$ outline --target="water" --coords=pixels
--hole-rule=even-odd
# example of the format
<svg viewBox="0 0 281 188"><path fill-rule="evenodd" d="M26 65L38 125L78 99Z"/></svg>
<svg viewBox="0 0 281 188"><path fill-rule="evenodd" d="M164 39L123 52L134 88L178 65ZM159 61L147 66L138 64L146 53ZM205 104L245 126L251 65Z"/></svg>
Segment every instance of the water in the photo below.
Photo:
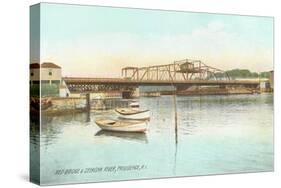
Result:
<svg viewBox="0 0 281 188"><path fill-rule="evenodd" d="M256 95L207 96L177 97L178 127L178 145L175 144L175 118L173 100L173 96L165 96L154 98L140 98L140 107L151 109L151 120L149 124L150 130L145 134L125 134L100 131L99 127L95 125L94 120L101 116L114 116L113 111L90 113L90 123L86 113L54 117L42 117L41 144L40 148L41 156L41 184L52 184L86 182L131 179L202 175L249 172L268 171L273 171L273 95L269 94ZM107 171L105 167L111 167L116 170ZM66 173L72 169L72 174ZM34 145L31 147L40 147Z"/></svg>

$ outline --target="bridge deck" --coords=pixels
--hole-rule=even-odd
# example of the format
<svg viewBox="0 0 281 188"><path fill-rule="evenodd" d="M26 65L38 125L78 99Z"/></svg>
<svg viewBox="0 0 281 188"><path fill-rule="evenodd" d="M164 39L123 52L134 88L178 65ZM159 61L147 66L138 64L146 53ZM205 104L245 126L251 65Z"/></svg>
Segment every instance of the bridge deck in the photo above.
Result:
<svg viewBox="0 0 281 188"><path fill-rule="evenodd" d="M259 81L245 80L176 80L172 82L169 80L135 80L120 78L96 78L76 77L64 77L63 79L66 83L67 84L89 84L106 85L110 84L123 85L172 85L242 85L255 86L259 85Z"/></svg>

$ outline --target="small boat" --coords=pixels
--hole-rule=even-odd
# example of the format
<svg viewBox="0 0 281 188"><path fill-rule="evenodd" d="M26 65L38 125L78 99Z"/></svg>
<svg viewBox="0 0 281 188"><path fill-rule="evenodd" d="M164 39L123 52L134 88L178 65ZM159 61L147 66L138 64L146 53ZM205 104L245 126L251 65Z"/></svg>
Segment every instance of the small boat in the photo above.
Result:
<svg viewBox="0 0 281 188"><path fill-rule="evenodd" d="M96 120L95 123L103 130L111 131L126 132L144 132L147 130L148 126L148 122L146 121L127 120L122 120L104 119L99 119L101 120Z"/></svg>
<svg viewBox="0 0 281 188"><path fill-rule="evenodd" d="M150 119L150 111L148 110L141 110L133 108L116 108L115 111L118 115L120 118L127 119L142 120L146 120Z"/></svg>
<svg viewBox="0 0 281 188"><path fill-rule="evenodd" d="M135 101L131 103L130 102L129 107L134 108L139 108L139 103Z"/></svg>

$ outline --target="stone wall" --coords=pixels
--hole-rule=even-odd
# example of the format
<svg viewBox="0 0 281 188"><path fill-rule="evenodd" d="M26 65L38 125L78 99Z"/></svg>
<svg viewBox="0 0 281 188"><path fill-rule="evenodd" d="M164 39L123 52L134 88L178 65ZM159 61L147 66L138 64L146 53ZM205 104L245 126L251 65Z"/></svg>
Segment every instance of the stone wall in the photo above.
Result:
<svg viewBox="0 0 281 188"><path fill-rule="evenodd" d="M70 112L85 111L86 109L86 99L84 98L50 98L51 104L52 105L45 110L42 110L42 113L51 114L61 114Z"/></svg>

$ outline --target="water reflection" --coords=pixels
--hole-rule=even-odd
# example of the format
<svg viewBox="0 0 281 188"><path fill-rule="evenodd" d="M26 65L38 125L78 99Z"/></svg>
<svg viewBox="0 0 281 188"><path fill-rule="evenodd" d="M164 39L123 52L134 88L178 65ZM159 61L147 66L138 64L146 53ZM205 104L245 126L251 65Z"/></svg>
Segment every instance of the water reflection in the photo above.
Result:
<svg viewBox="0 0 281 188"><path fill-rule="evenodd" d="M102 137L111 137L118 138L124 140L137 142L142 143L148 143L147 135L144 133L134 133L126 132L128 133L120 132L115 132L109 131L101 130L97 132L96 132L95 136Z"/></svg>
<svg viewBox="0 0 281 188"><path fill-rule="evenodd" d="M40 131L39 118L31 117L30 118L30 144L34 144L32 146L36 148L37 146L38 144L39 146L40 136Z"/></svg>
<svg viewBox="0 0 281 188"><path fill-rule="evenodd" d="M40 119L37 115L37 114L33 116L34 115L30 114L30 177L32 181L39 181L40 177L40 136Z"/></svg>

